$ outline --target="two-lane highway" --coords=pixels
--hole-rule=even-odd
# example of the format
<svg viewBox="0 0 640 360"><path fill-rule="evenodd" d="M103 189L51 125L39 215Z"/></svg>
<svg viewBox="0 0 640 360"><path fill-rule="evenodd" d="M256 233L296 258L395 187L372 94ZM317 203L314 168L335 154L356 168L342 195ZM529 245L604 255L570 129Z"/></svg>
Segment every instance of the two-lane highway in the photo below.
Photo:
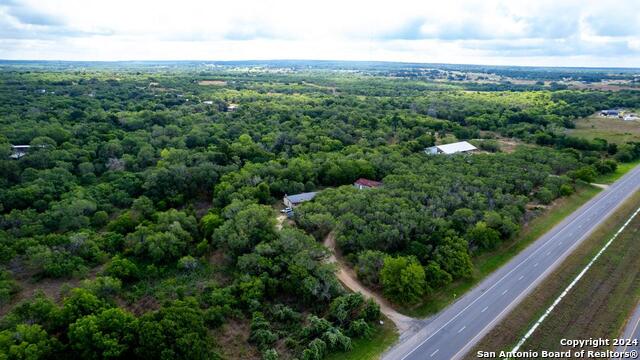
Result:
<svg viewBox="0 0 640 360"><path fill-rule="evenodd" d="M472 347L511 309L552 271L602 222L630 195L640 188L640 166L633 169L627 174L581 207L507 263L454 303L441 312L423 328L410 337L403 339L382 357L386 360L425 360L457 359L463 356Z"/></svg>

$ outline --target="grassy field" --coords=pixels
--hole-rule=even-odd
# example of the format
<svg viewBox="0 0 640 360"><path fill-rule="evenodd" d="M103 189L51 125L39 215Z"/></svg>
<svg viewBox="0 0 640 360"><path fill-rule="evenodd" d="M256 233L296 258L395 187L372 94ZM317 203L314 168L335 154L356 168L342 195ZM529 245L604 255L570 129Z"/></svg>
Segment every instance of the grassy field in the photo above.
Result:
<svg viewBox="0 0 640 360"><path fill-rule="evenodd" d="M398 339L398 334L392 321L386 320L383 325L376 327L374 334L368 339L361 338L353 341L353 350L345 353L344 352L332 353L324 359L328 360L367 360L378 359L384 351L392 345Z"/></svg>
<svg viewBox="0 0 640 360"><path fill-rule="evenodd" d="M626 319L633 309L640 295L640 247L636 245L640 239L640 217L636 217L594 264L581 280L554 310L521 349L557 351L563 350L558 341L563 338L573 339L598 338L613 338L619 335ZM636 193L620 207L618 211L593 232L591 236L542 283L499 324L467 355L466 359L472 359L478 350L487 351L511 350L514 345L554 300L640 205L640 193Z"/></svg>
<svg viewBox="0 0 640 360"><path fill-rule="evenodd" d="M626 121L616 118L606 118L596 115L574 121L577 128L568 130L567 133L574 136L590 139L601 138L605 139L609 142L620 144L630 141L640 141L640 121Z"/></svg>
<svg viewBox="0 0 640 360"><path fill-rule="evenodd" d="M471 288L489 274L507 262L523 249L565 218L598 193L602 189L592 186L583 184L578 186L577 192L568 197L559 199L543 213L526 224L515 239L505 243L494 251L473 258L474 270L473 278L463 281L459 281L430 295L425 301L415 307L400 309L400 311L410 316L421 317L435 313L448 305L458 296Z"/></svg>
<svg viewBox="0 0 640 360"><path fill-rule="evenodd" d="M640 159L639 159L629 163L619 163L617 168L615 172L598 176L594 182L598 184L610 184L614 182L625 174L633 168L638 165L640 165Z"/></svg>

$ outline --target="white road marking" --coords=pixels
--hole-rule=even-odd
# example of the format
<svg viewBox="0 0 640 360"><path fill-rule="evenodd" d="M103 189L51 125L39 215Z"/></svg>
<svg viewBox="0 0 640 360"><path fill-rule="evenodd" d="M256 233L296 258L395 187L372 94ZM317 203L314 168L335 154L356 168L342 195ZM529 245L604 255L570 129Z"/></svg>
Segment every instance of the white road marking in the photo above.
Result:
<svg viewBox="0 0 640 360"><path fill-rule="evenodd" d="M507 290L503 291L502 294L503 295L504 295L508 292L508 288Z"/></svg>
<svg viewBox="0 0 640 360"><path fill-rule="evenodd" d="M466 327L467 326L463 326L462 328L458 330L458 333L461 333Z"/></svg>
<svg viewBox="0 0 640 360"><path fill-rule="evenodd" d="M512 353L518 352L520 348L525 342L535 331L539 326L569 292L581 279L594 263L619 235L630 223L639 212L640 214L640 208L638 208L626 221L609 240L590 261L583 269L546 310L534 324L513 348Z"/></svg>
<svg viewBox="0 0 640 360"><path fill-rule="evenodd" d="M473 345L479 337L483 335L485 330L493 325L496 321L500 319L509 308L507 307L496 317L487 325L475 336L461 349L452 357L454 358L458 358L460 354L465 352L469 346ZM623 182L626 186L626 182L630 180L635 174L627 174L622 182L618 184L617 188L623 188ZM591 209L602 200L607 196L609 196L611 193L603 195L603 197L597 200L590 206L584 212L588 211ZM552 268L566 257L566 256L557 258L551 266ZM524 292L519 295L520 298L523 294L527 294L530 289L535 283L531 283ZM403 360L412 353L415 349L415 348L408 354L402 357ZM580 217L580 215L573 220L568 224L570 224ZM512 269L505 277L515 270L516 269ZM429 339L425 339L420 345L421 345ZM533 256L533 254L528 257L525 261ZM538 277L538 278L546 276L543 274ZM544 243L541 247L545 246L548 243ZM498 284L494 284L491 288L495 287ZM553 236L550 240L552 240L557 236ZM515 266L518 268L521 263ZM567 254L566 250L564 254ZM477 299L471 303L474 303ZM438 331L443 328L441 327ZM612 188L616 186L615 184ZM452 321L451 319L448 323ZM432 334L430 337L434 336ZM534 253L538 251L536 250Z"/></svg>
<svg viewBox="0 0 640 360"><path fill-rule="evenodd" d="M533 266L534 268L538 266L538 263L535 263Z"/></svg>
<svg viewBox="0 0 640 360"><path fill-rule="evenodd" d="M638 327L639 323L640 325L640 320L639 318L631 332L631 336L634 336ZM623 352L626 352L627 348L629 345L629 343L627 342L624 347L623 350Z"/></svg>
<svg viewBox="0 0 640 360"><path fill-rule="evenodd" d="M524 275L521 275L518 279L518 280L522 280L524 277Z"/></svg>
<svg viewBox="0 0 640 360"><path fill-rule="evenodd" d="M568 227L583 216L587 216L588 212L604 201L607 197L614 193L614 189L622 188L627 182L631 181L633 172L631 172L621 179L619 183L614 184L608 191L582 211L582 213L562 226L563 229ZM444 324L437 329L426 338L422 340L419 344L404 354L400 360L404 360L412 354L425 343L438 333L449 324L460 316L464 312L472 306L484 296L488 292L483 292L469 304L461 310ZM490 286L487 290L490 290L497 286L512 273L522 266L545 246L551 243L555 238L559 236L558 232L550 238L530 254L521 262ZM490 323L482 329L481 333L477 335L464 347L455 354L454 359L462 352L479 337L486 328L491 325L502 316L507 309L505 309ZM561 257L555 260L554 264L561 260ZM531 285L524 291L527 292ZM595 210L595 211L602 212L602 211Z"/></svg>
<svg viewBox="0 0 640 360"><path fill-rule="evenodd" d="M485 312L488 308L488 306L487 306L483 308L481 312L481 313Z"/></svg>
<svg viewBox="0 0 640 360"><path fill-rule="evenodd" d="M432 357L437 353L438 353L439 349L437 349L429 356Z"/></svg>

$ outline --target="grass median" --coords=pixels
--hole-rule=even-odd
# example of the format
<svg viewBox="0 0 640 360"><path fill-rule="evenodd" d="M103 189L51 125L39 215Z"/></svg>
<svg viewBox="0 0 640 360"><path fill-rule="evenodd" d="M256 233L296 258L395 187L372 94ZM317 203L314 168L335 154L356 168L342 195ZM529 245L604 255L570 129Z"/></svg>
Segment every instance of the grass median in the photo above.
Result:
<svg viewBox="0 0 640 360"><path fill-rule="evenodd" d="M560 346L560 339L614 338L619 336L626 320L640 297L640 230L640 217L636 217L593 265L584 276L557 306L521 348L521 350L541 350L554 351L569 350ZM633 195L610 217L601 225L550 275L528 296L517 306L467 354L466 359L474 359L477 351L509 351L532 325L640 205L640 191Z"/></svg>

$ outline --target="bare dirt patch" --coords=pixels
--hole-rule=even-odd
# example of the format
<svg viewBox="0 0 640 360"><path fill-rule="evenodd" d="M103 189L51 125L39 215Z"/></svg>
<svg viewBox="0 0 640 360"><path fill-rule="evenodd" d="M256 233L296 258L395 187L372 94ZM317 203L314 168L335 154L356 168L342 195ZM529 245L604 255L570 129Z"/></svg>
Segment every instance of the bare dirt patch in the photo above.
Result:
<svg viewBox="0 0 640 360"><path fill-rule="evenodd" d="M213 333L215 339L221 352L222 357L226 359L260 359L261 355L255 347L251 346L247 346L250 333L250 326L248 320L240 319L232 319L216 330Z"/></svg>
<svg viewBox="0 0 640 360"><path fill-rule="evenodd" d="M281 214L277 216L276 220L277 220L276 224L276 228L279 230L281 230L283 226L283 224L286 219L286 215L282 214Z"/></svg>
<svg viewBox="0 0 640 360"><path fill-rule="evenodd" d="M122 300L117 301L119 306L124 308L132 313L137 316L140 316L148 312L156 310L160 308L160 303L153 296L149 295L145 295L136 301L132 303L128 303Z"/></svg>
<svg viewBox="0 0 640 360"><path fill-rule="evenodd" d="M81 281L87 279L93 279L104 269L104 265L100 265L90 270L88 274L83 278L75 278L51 279L47 278L36 281L32 280L33 273L29 272L23 272L16 275L15 279L20 287L20 291L13 297L12 301L4 306L0 307L0 317L9 312L14 306L23 301L35 297L37 293L42 293L59 304L66 294L66 290L71 288L78 287Z"/></svg>
<svg viewBox="0 0 640 360"><path fill-rule="evenodd" d="M522 143L514 139L508 138L498 138L500 139L496 139L500 147L500 151L507 153L513 153L519 145L523 144Z"/></svg>
<svg viewBox="0 0 640 360"><path fill-rule="evenodd" d="M197 201L193 203L196 216L198 219L202 218L209 210L211 207L211 200L207 198L197 200Z"/></svg>

